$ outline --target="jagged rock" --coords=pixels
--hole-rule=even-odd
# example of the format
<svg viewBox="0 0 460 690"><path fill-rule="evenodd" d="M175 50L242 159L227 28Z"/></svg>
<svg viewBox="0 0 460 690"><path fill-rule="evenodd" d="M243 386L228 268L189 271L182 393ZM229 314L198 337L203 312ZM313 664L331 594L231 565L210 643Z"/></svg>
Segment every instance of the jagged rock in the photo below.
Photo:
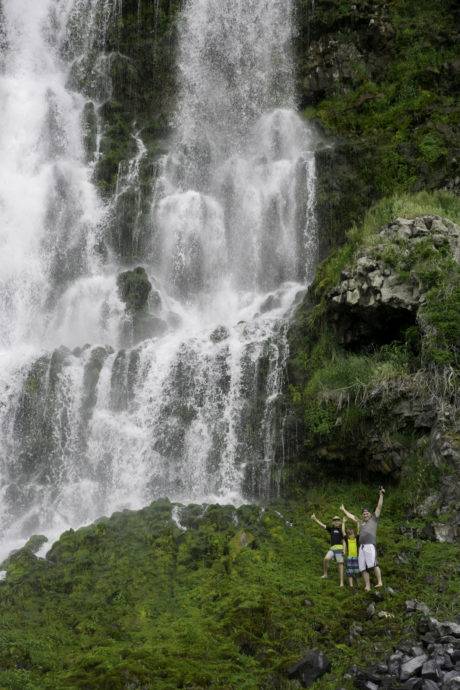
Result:
<svg viewBox="0 0 460 690"><path fill-rule="evenodd" d="M444 622L440 622L432 616L427 622L429 629L433 632L438 636L442 638L448 636L455 638L460 638L460 624L450 621Z"/></svg>
<svg viewBox="0 0 460 690"><path fill-rule="evenodd" d="M281 307L281 301L279 295L269 295L264 301L260 307L260 313L263 314L277 308Z"/></svg>
<svg viewBox="0 0 460 690"><path fill-rule="evenodd" d="M143 340L163 335L168 329L168 323L157 315L161 308L161 298L158 290L152 290L152 286L144 268L138 267L132 270L121 273L117 279L117 283L120 296L126 307L127 316L125 321L122 325L122 338L126 346L136 344ZM149 308L155 313L150 313Z"/></svg>
<svg viewBox="0 0 460 690"><path fill-rule="evenodd" d="M349 634L349 639L351 644L353 643L355 639L361 636L363 632L363 627L355 622L354 622L350 625Z"/></svg>
<svg viewBox="0 0 460 690"><path fill-rule="evenodd" d="M441 675L437 664L433 659L429 659L429 660L425 662L422 668L422 673L421 671L422 678L435 681L440 679Z"/></svg>
<svg viewBox="0 0 460 690"><path fill-rule="evenodd" d="M400 670L403 657L403 652L397 651L389 657L387 665L389 673L395 675L399 675Z"/></svg>
<svg viewBox="0 0 460 690"><path fill-rule="evenodd" d="M439 501L439 494L432 494L425 499L419 506L416 513L422 517L425 517L432 513L437 506Z"/></svg>
<svg viewBox="0 0 460 690"><path fill-rule="evenodd" d="M424 664L428 658L426 654L424 654L407 661L402 664L400 672L400 679L403 681L408 680L412 676L417 675L421 670Z"/></svg>
<svg viewBox="0 0 460 690"><path fill-rule="evenodd" d="M420 602L416 600L406 600L406 611L410 613L413 612L419 612L424 614L428 616L430 613L429 607L423 602Z"/></svg>
<svg viewBox="0 0 460 690"><path fill-rule="evenodd" d="M439 523L434 523L433 528L436 540L439 542L455 543L458 541L460 534L460 530L458 525L447 524Z"/></svg>
<svg viewBox="0 0 460 690"><path fill-rule="evenodd" d="M422 681L420 686L420 690L439 690L439 686L440 687L437 683L430 679L426 679Z"/></svg>
<svg viewBox="0 0 460 690"><path fill-rule="evenodd" d="M454 669L454 664L451 658L448 654L443 654L438 660L440 667L445 671L450 671Z"/></svg>
<svg viewBox="0 0 460 690"><path fill-rule="evenodd" d="M385 342L385 338L415 323L419 308L424 303L425 298L418 282L410 276L401 275L391 266L387 265L383 259L374 257L375 248L369 248L366 254L359 256L352 265L342 272L340 284L331 290L328 297L329 307L338 337L342 344L350 346L359 343ZM412 219L399 218L383 228L379 233L385 243L394 243L395 252L409 254L417 243L428 238L432 241L434 246L448 245L458 262L460 254L460 228L449 220L435 216L422 216Z"/></svg>
<svg viewBox="0 0 460 690"><path fill-rule="evenodd" d="M287 672L288 677L292 679L298 679L301 683L303 687L308 688L317 680L331 670L331 665L328 659L322 652L315 650L309 650L300 661L289 668Z"/></svg>
<svg viewBox="0 0 460 690"><path fill-rule="evenodd" d="M168 324L162 319L148 313L142 313L140 314L136 314L133 320L133 333L134 343L137 343L147 338L157 337L163 335L168 329Z"/></svg>

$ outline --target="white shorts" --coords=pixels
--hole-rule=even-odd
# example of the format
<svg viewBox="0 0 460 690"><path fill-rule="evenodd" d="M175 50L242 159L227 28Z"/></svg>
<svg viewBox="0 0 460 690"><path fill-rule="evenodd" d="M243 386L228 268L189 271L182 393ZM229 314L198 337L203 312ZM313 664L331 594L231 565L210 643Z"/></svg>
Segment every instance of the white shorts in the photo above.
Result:
<svg viewBox="0 0 460 690"><path fill-rule="evenodd" d="M360 573L361 572L374 568L378 565L377 560L377 556L376 547L372 544L364 544L359 546L358 560Z"/></svg>

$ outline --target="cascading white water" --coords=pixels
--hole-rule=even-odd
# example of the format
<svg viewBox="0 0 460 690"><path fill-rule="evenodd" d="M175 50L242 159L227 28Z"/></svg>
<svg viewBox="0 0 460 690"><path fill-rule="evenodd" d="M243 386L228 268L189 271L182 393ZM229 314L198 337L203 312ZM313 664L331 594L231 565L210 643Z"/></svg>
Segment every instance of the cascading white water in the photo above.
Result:
<svg viewBox="0 0 460 690"><path fill-rule="evenodd" d="M0 243L3 251L0 260L0 403L2 523L6 545L35 531L57 532L122 507L139 507L160 494L184 501L234 501L267 496L276 489L275 456L280 445L279 402L287 353L285 316L313 270L316 249L314 132L296 115L290 47L292 40L292 6L288 0L187 1L182 11L179 50L179 91L170 154L163 159L152 197L151 241L144 264L154 288L134 344L132 318L126 313L117 289L118 266L110 254L103 262L96 245L110 209L98 199L83 149L81 124L85 101L77 85L90 77L94 103L110 96L101 56L106 28L119 9L115 0L42 0L3 0L7 49L0 81ZM120 170L116 196L136 180L145 148L135 131L138 155Z"/></svg>

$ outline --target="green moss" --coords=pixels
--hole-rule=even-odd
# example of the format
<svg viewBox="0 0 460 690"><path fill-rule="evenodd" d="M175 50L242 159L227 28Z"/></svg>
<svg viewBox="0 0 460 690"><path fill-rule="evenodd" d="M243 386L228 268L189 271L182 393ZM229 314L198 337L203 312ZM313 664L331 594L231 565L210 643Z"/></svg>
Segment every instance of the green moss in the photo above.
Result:
<svg viewBox="0 0 460 690"><path fill-rule="evenodd" d="M390 3L378 0L370 5L355 3L353 7L318 0L312 14L305 0L300 14L302 30L298 62L301 75L300 91L309 104L304 115L316 118L334 139L344 139L359 146L360 155L350 162L355 171L356 193L362 195L364 181L368 182L372 199L422 188L434 189L452 184L456 176L456 152L458 137L458 116L452 94L455 88L456 16L454 3L439 1L395 0ZM314 94L302 92L310 84L317 62L310 62L311 43L320 71L327 70L320 90ZM333 77L328 73L330 59L338 63ZM347 49L351 44L360 57L359 65ZM359 205L350 190L348 204L359 209Z"/></svg>
<svg viewBox="0 0 460 690"><path fill-rule="evenodd" d="M389 490L380 527L381 559L385 582L396 590L376 606L395 615L390 620L368 619L366 611L370 598L362 591L339 591L336 571L326 583L320 579L322 557L327 545L326 535L308 519L312 511L328 521L343 501L353 513L376 500L374 488L356 482L352 484L327 483L305 494L300 502L282 502L262 511L256 506L202 508L198 506L182 509L181 524L190 524L186 532L171 520L172 505L162 500L138 512L125 511L89 527L65 533L43 561L30 555L0 585L0 606L2 629L0 636L0 688L62 689L146 687L162 690L185 687L233 690L277 687L289 689L285 670L308 646L323 649L333 662L333 672L316 684L315 689L334 690L351 664L364 664L391 649L395 639L409 633L416 620L403 616L405 598L425 600L439 618L452 616L459 587L454 575L458 546L425 542L402 535L400 527L410 527L405 514L405 488ZM349 627L355 621L364 627L362 637L350 642ZM405 563L397 561L400 553L405 552Z"/></svg>
<svg viewBox="0 0 460 690"><path fill-rule="evenodd" d="M404 238L381 235L379 231L395 218L435 215L460 221L459 199L447 192L422 192L415 195L403 194L383 199L368 211L362 223L348 231L348 241L320 265L304 304L300 306L290 332L289 389L290 399L300 429L301 445L296 451L299 461L286 471L286 482L309 482L311 472L360 473L383 471L398 474L401 463L408 462L409 456L420 457L421 432L411 427L411 421L395 418L394 406L406 396L415 400L427 399L433 375L452 381L458 380L460 331L458 315L460 307L460 271L448 242L426 238L414 243ZM365 344L361 352L354 352L339 344L334 326L333 315L329 310L328 294L342 279L342 272L350 272L358 256L369 256L384 263L409 284L415 284L423 290L424 300L418 311L416 324L397 332L391 345ZM395 450L395 463L375 459L380 449L369 440L384 435L388 454ZM398 434L406 431L409 426L410 442L401 446ZM451 386L445 389L446 404L450 404Z"/></svg>

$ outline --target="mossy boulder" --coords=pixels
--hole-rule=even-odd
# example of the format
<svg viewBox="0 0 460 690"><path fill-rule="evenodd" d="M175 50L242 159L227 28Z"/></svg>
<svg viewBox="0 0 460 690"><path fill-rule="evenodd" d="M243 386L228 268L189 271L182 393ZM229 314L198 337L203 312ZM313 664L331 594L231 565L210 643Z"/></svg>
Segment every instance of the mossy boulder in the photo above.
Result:
<svg viewBox="0 0 460 690"><path fill-rule="evenodd" d="M157 314L161 311L161 296L157 290L152 290L152 285L143 266L119 274L117 281L120 297L125 304L127 317L122 326L122 336L127 345L133 345L145 339L163 335L169 329L166 321Z"/></svg>
<svg viewBox="0 0 460 690"><path fill-rule="evenodd" d="M125 303L127 311L131 312L135 312L146 309L148 302L149 296L152 290L152 285L143 266L134 269L126 271L120 274L117 279L117 283L121 299Z"/></svg>

